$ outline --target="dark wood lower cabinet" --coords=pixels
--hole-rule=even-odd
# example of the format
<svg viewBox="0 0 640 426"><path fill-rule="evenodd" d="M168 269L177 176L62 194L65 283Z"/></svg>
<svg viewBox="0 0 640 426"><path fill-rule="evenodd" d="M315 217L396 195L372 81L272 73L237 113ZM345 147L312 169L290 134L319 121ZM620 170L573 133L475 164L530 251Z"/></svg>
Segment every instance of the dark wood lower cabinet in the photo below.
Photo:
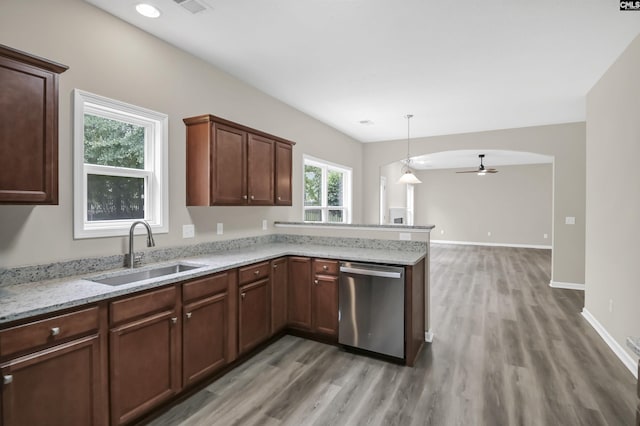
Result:
<svg viewBox="0 0 640 426"><path fill-rule="evenodd" d="M269 278L241 286L239 290L239 353L243 353L253 348L270 337L270 306L271 300L270 295Z"/></svg>
<svg viewBox="0 0 640 426"><path fill-rule="evenodd" d="M307 331L311 330L311 259L306 257L290 257L289 262L288 304L288 322L290 327Z"/></svg>
<svg viewBox="0 0 640 426"><path fill-rule="evenodd" d="M103 381L100 366L100 338L96 334L56 346L14 360L5 364L2 368L4 383L2 393L2 425L7 426L38 426L103 425L107 424L107 414L102 409L104 396L101 389Z"/></svg>
<svg viewBox="0 0 640 426"><path fill-rule="evenodd" d="M114 327L110 331L110 381L111 425L125 424L142 415L170 398L180 390L180 381L179 320L175 305L175 287L166 288L121 301L122 305L112 306L112 318L119 316L116 311L120 310L133 315L143 313L146 307L151 313ZM173 304L170 303L173 294Z"/></svg>
<svg viewBox="0 0 640 426"><path fill-rule="evenodd" d="M288 274L288 262L287 258L281 258L271 261L272 270L271 273L271 333L274 334L284 329L287 324L287 296Z"/></svg>
<svg viewBox="0 0 640 426"><path fill-rule="evenodd" d="M313 286L312 309L312 331L318 333L337 338L338 334L338 276L316 275Z"/></svg>
<svg viewBox="0 0 640 426"><path fill-rule="evenodd" d="M187 386L211 374L226 364L227 360L227 346L229 325L227 304L228 300L227 291L217 295L183 306L183 385Z"/></svg>

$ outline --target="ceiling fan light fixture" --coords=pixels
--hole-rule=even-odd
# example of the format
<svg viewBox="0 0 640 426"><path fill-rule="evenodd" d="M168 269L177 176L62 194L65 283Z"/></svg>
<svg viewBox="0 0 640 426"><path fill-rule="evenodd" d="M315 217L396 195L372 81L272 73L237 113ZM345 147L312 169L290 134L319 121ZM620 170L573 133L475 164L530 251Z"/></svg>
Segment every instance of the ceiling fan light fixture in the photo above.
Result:
<svg viewBox="0 0 640 426"><path fill-rule="evenodd" d="M403 174L397 182L399 184L417 184L422 183L415 175L411 169L410 165L411 161L410 154L410 119L414 116L410 114L406 114L407 124L407 158L405 164L403 168Z"/></svg>

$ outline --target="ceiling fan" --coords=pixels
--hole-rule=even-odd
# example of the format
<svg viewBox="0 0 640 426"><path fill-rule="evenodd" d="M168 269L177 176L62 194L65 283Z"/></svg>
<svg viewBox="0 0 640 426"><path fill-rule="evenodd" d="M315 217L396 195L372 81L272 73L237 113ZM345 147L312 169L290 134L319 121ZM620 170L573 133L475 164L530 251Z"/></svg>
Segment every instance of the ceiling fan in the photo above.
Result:
<svg viewBox="0 0 640 426"><path fill-rule="evenodd" d="M479 154L480 161L480 165L477 170L459 171L455 173L475 173L481 176L486 174L489 173L493 174L494 173L498 173L498 170L497 170L493 168L486 168L483 163L483 160L485 156L485 154Z"/></svg>

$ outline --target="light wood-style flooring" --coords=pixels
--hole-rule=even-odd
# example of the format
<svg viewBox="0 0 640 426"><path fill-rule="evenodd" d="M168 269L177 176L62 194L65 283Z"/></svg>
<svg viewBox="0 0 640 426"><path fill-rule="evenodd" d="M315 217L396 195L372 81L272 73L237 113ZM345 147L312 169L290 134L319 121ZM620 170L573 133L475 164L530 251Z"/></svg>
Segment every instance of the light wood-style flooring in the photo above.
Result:
<svg viewBox="0 0 640 426"><path fill-rule="evenodd" d="M633 425L636 404L635 379L580 314L583 304L583 292L550 288L550 250L442 245L432 245L431 259L433 343L425 346L414 369L350 353L335 347L286 335L245 363L153 421L153 425L422 425Z"/></svg>

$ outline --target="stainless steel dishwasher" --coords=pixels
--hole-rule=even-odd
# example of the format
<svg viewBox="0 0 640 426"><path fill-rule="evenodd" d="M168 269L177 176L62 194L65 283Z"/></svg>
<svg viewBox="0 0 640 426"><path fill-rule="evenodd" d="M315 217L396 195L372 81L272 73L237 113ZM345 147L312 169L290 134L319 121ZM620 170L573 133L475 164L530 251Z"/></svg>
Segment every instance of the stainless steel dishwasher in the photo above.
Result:
<svg viewBox="0 0 640 426"><path fill-rule="evenodd" d="M341 262L339 284L339 334L338 339L340 344L399 358L404 358L404 319L405 315L404 284L404 268L361 263Z"/></svg>

